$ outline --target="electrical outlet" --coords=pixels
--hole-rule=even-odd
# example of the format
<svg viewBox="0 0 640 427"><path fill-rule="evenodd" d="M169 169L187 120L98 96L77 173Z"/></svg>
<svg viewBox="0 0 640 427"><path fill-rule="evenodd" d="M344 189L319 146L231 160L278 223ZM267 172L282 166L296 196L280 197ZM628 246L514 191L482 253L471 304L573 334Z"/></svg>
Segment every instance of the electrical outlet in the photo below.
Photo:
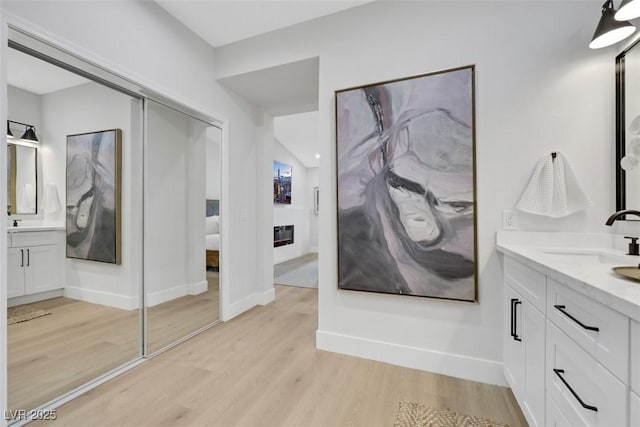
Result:
<svg viewBox="0 0 640 427"><path fill-rule="evenodd" d="M505 230L516 230L517 228L516 220L516 216L513 210L504 210L502 216L502 229Z"/></svg>

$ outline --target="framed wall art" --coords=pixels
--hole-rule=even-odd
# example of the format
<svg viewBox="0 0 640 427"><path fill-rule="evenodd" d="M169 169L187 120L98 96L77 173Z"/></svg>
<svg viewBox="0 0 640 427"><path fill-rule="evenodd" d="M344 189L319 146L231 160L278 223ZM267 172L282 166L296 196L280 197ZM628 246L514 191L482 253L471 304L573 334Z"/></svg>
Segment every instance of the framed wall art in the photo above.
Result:
<svg viewBox="0 0 640 427"><path fill-rule="evenodd" d="M274 191L273 196L274 204L291 204L292 186L292 168L290 165L277 161L273 161L273 185Z"/></svg>
<svg viewBox="0 0 640 427"><path fill-rule="evenodd" d="M477 302L477 282L475 152L475 69L473 65L401 79L335 91L336 123L338 230L338 288L343 289Z"/></svg>
<svg viewBox="0 0 640 427"><path fill-rule="evenodd" d="M121 264L121 147L122 133L120 129L108 130L67 136L66 177L66 257L116 264Z"/></svg>

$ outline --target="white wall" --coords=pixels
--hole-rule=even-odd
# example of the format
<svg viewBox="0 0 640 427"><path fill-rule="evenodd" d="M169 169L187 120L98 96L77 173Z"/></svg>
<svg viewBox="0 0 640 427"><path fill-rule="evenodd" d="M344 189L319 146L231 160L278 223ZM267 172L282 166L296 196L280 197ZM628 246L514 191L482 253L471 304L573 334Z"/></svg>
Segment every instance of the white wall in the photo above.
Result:
<svg viewBox="0 0 640 427"><path fill-rule="evenodd" d="M310 225L309 210L309 202L310 198L307 194L307 170L301 162L274 137L273 150L273 160L290 165L292 168L292 195L291 205L287 205L273 204L273 226L290 225L294 225L294 244L273 248L273 263L276 264L291 259L295 258L309 252L309 229Z"/></svg>
<svg viewBox="0 0 640 427"><path fill-rule="evenodd" d="M206 146L206 170L205 174L206 178L206 199L220 200L220 190L221 186L220 177L220 146L222 135L220 129L213 127L209 127L206 132L207 139Z"/></svg>
<svg viewBox="0 0 640 427"><path fill-rule="evenodd" d="M92 82L47 94L42 96L42 112L43 122L41 139L43 143L41 154L43 166L43 179L45 183L53 183L57 187L62 208L66 206L65 192L66 184L66 136L70 135L118 128L122 130L122 155L121 236L122 264L118 265L73 259L65 259L65 296L100 304L109 305L125 309L139 308L139 292L141 280L141 266L142 248L141 244L142 204L141 171L137 165L141 162L141 133L134 124L139 124L141 111L139 101L107 87ZM45 220L65 224L65 210L45 215Z"/></svg>
<svg viewBox="0 0 640 427"><path fill-rule="evenodd" d="M147 176L152 177L145 184L145 210L148 214L145 223L145 281L148 307L190 294L198 294L189 289L206 290L205 243L205 181L201 178L205 175L206 127L202 123L155 103L148 103L146 159Z"/></svg>
<svg viewBox="0 0 640 427"><path fill-rule="evenodd" d="M228 120L228 145L223 148L223 158L228 158L228 164L223 160L223 198L226 190L229 196L227 205L222 204L222 213L228 219L222 224L234 238L228 240L222 259L221 279L223 283L229 278L229 287L222 290L222 319L226 320L257 304L265 303L273 299L273 283L257 281L256 254L256 188L257 177L255 168L245 166L256 164L256 145L258 120L256 108L222 87L213 79L215 66L213 49L153 2L128 1L124 2L97 1L93 2L3 1L2 6L7 18L37 32L94 62L135 80L139 83L196 109ZM113 30L113 22L118 22L118 31Z"/></svg>
<svg viewBox="0 0 640 427"><path fill-rule="evenodd" d="M587 47L601 10L596 2L502 2L441 2L377 2L216 49L217 76L222 77L253 71L318 55L320 59L319 87L321 220L318 347L471 379L503 384L501 324L501 262L495 250L495 233L501 225L501 210L514 206L538 158L556 149L564 153L596 206L584 213L557 220L520 216L520 225L528 230L609 231L603 222L614 209L614 49L591 51ZM479 304L472 304L337 290L335 156L334 90L475 63L476 67L477 215L479 290Z"/></svg>
<svg viewBox="0 0 640 427"><path fill-rule="evenodd" d="M311 195L311 201L309 205L311 210L310 214L309 237L309 250L312 252L318 252L319 242L319 215L314 214L314 203L313 196L315 187L319 187L319 167L307 168L307 186L306 193Z"/></svg>

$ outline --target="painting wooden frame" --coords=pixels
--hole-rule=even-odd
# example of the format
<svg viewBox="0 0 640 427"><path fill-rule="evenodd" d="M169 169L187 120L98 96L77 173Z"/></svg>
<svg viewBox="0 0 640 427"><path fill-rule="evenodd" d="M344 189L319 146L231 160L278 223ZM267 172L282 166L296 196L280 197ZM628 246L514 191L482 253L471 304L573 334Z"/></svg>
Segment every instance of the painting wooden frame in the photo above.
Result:
<svg viewBox="0 0 640 427"><path fill-rule="evenodd" d="M478 301L477 243L475 97L475 65L461 67L335 91L338 259L338 289L415 296L471 302Z"/></svg>
<svg viewBox="0 0 640 427"><path fill-rule="evenodd" d="M121 195L122 173L122 131L118 129L105 130L67 136L66 173L66 257L121 265Z"/></svg>

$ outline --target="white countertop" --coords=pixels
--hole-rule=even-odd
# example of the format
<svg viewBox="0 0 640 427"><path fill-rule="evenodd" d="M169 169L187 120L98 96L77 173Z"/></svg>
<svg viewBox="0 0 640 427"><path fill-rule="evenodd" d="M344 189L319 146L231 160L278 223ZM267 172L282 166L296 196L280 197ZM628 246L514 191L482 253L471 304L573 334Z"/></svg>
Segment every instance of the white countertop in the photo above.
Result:
<svg viewBox="0 0 640 427"><path fill-rule="evenodd" d="M515 259L559 282L590 297L640 322L640 282L619 276L612 271L613 266L637 266L640 262L640 256L626 256L626 242L623 236L608 234L582 233L554 233L497 231L497 250L502 253ZM604 257L604 262L571 261L571 253L600 255Z"/></svg>
<svg viewBox="0 0 640 427"><path fill-rule="evenodd" d="M65 226L61 224L52 223L50 224L20 224L16 227L11 226L7 227L7 232L12 233L26 232L41 231L54 231L65 230Z"/></svg>

